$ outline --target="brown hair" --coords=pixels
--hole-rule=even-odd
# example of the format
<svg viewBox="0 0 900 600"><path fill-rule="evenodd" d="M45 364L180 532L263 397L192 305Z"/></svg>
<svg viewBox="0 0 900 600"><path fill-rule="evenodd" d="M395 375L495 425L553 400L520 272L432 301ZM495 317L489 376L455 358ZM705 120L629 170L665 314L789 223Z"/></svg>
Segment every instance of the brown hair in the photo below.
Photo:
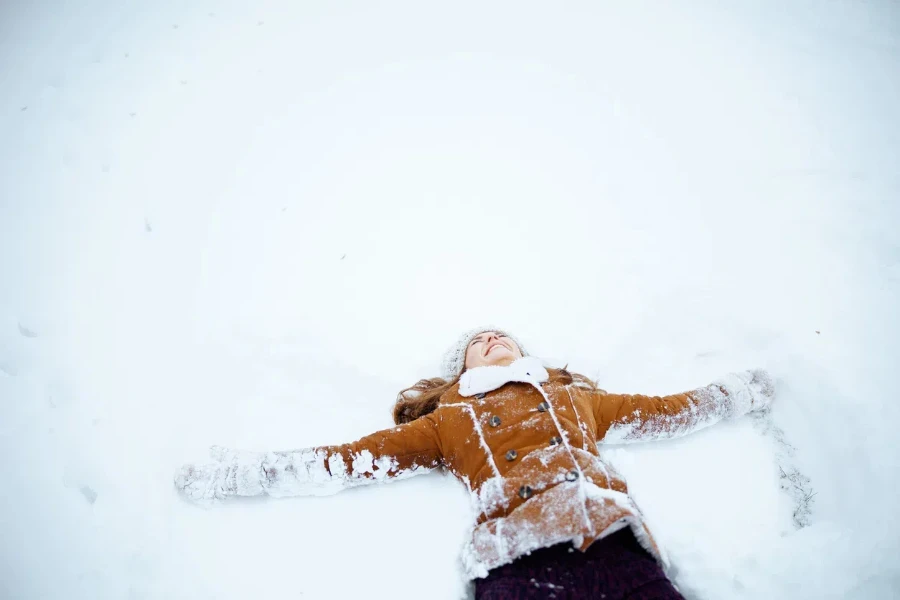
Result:
<svg viewBox="0 0 900 600"><path fill-rule="evenodd" d="M436 410L443 394L459 382L461 374L449 381L439 377L421 380L412 386L399 392L392 412L395 424L399 425L413 421ZM551 381L555 381L565 385L574 384L589 388L595 391L599 390L595 382L586 376L569 372L565 366L561 369L548 369Z"/></svg>

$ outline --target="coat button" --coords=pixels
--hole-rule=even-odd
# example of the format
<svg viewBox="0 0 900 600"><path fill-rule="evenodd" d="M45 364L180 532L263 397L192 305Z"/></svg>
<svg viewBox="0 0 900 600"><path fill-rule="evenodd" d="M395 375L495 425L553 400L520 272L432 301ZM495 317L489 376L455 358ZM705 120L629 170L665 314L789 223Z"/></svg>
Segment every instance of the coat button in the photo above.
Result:
<svg viewBox="0 0 900 600"><path fill-rule="evenodd" d="M549 409L549 405L546 401L542 401L537 407L538 412L545 412Z"/></svg>
<svg viewBox="0 0 900 600"><path fill-rule="evenodd" d="M577 480L579 476L579 475L578 471L574 470L572 470L567 473L565 477L567 481L572 482Z"/></svg>
<svg viewBox="0 0 900 600"><path fill-rule="evenodd" d="M520 487L518 494L522 499L526 499L530 498L533 494L533 490L529 485L524 485Z"/></svg>
<svg viewBox="0 0 900 600"><path fill-rule="evenodd" d="M489 423L492 427L496 427L500 425L501 423L501 419L498 415L494 415L490 418Z"/></svg>
<svg viewBox="0 0 900 600"><path fill-rule="evenodd" d="M477 399L481 399L485 398L486 394L484 393L479 393L474 396Z"/></svg>
<svg viewBox="0 0 900 600"><path fill-rule="evenodd" d="M550 440L550 445L557 445L561 443L562 442L562 438L558 436L553 436Z"/></svg>
<svg viewBox="0 0 900 600"><path fill-rule="evenodd" d="M517 451L515 449L511 449L509 450L508 450L505 456L507 461L512 461L516 459L518 455Z"/></svg>

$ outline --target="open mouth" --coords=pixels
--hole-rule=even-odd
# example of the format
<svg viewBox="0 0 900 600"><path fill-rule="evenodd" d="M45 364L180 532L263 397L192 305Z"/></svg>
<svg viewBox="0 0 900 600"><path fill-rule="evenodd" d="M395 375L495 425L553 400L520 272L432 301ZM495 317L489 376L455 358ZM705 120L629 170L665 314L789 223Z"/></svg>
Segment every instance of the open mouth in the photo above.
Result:
<svg viewBox="0 0 900 600"><path fill-rule="evenodd" d="M496 345L490 347L488 350L486 354L489 354L498 348L504 348L506 347L501 344L494 344Z"/></svg>

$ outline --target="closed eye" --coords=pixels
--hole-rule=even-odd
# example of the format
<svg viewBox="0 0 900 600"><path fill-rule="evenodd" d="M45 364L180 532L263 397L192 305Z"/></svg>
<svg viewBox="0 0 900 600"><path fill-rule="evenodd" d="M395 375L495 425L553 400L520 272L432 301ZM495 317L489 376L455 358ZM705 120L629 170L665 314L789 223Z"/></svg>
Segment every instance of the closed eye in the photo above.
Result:
<svg viewBox="0 0 900 600"><path fill-rule="evenodd" d="M469 345L470 347L474 345L476 343L481 343L484 341L482 337L478 336L471 341ZM509 337L505 334L499 333L495 333L495 335L498 339L500 338L504 338Z"/></svg>

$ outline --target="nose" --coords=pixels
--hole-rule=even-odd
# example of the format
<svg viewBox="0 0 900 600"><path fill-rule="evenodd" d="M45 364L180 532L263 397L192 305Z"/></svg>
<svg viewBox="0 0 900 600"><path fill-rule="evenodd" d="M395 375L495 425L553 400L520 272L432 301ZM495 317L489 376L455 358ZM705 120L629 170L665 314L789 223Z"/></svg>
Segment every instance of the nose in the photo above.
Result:
<svg viewBox="0 0 900 600"><path fill-rule="evenodd" d="M498 340L499 338L496 332L486 332L486 337L483 344L482 348L483 348L482 352L486 353L492 342Z"/></svg>

